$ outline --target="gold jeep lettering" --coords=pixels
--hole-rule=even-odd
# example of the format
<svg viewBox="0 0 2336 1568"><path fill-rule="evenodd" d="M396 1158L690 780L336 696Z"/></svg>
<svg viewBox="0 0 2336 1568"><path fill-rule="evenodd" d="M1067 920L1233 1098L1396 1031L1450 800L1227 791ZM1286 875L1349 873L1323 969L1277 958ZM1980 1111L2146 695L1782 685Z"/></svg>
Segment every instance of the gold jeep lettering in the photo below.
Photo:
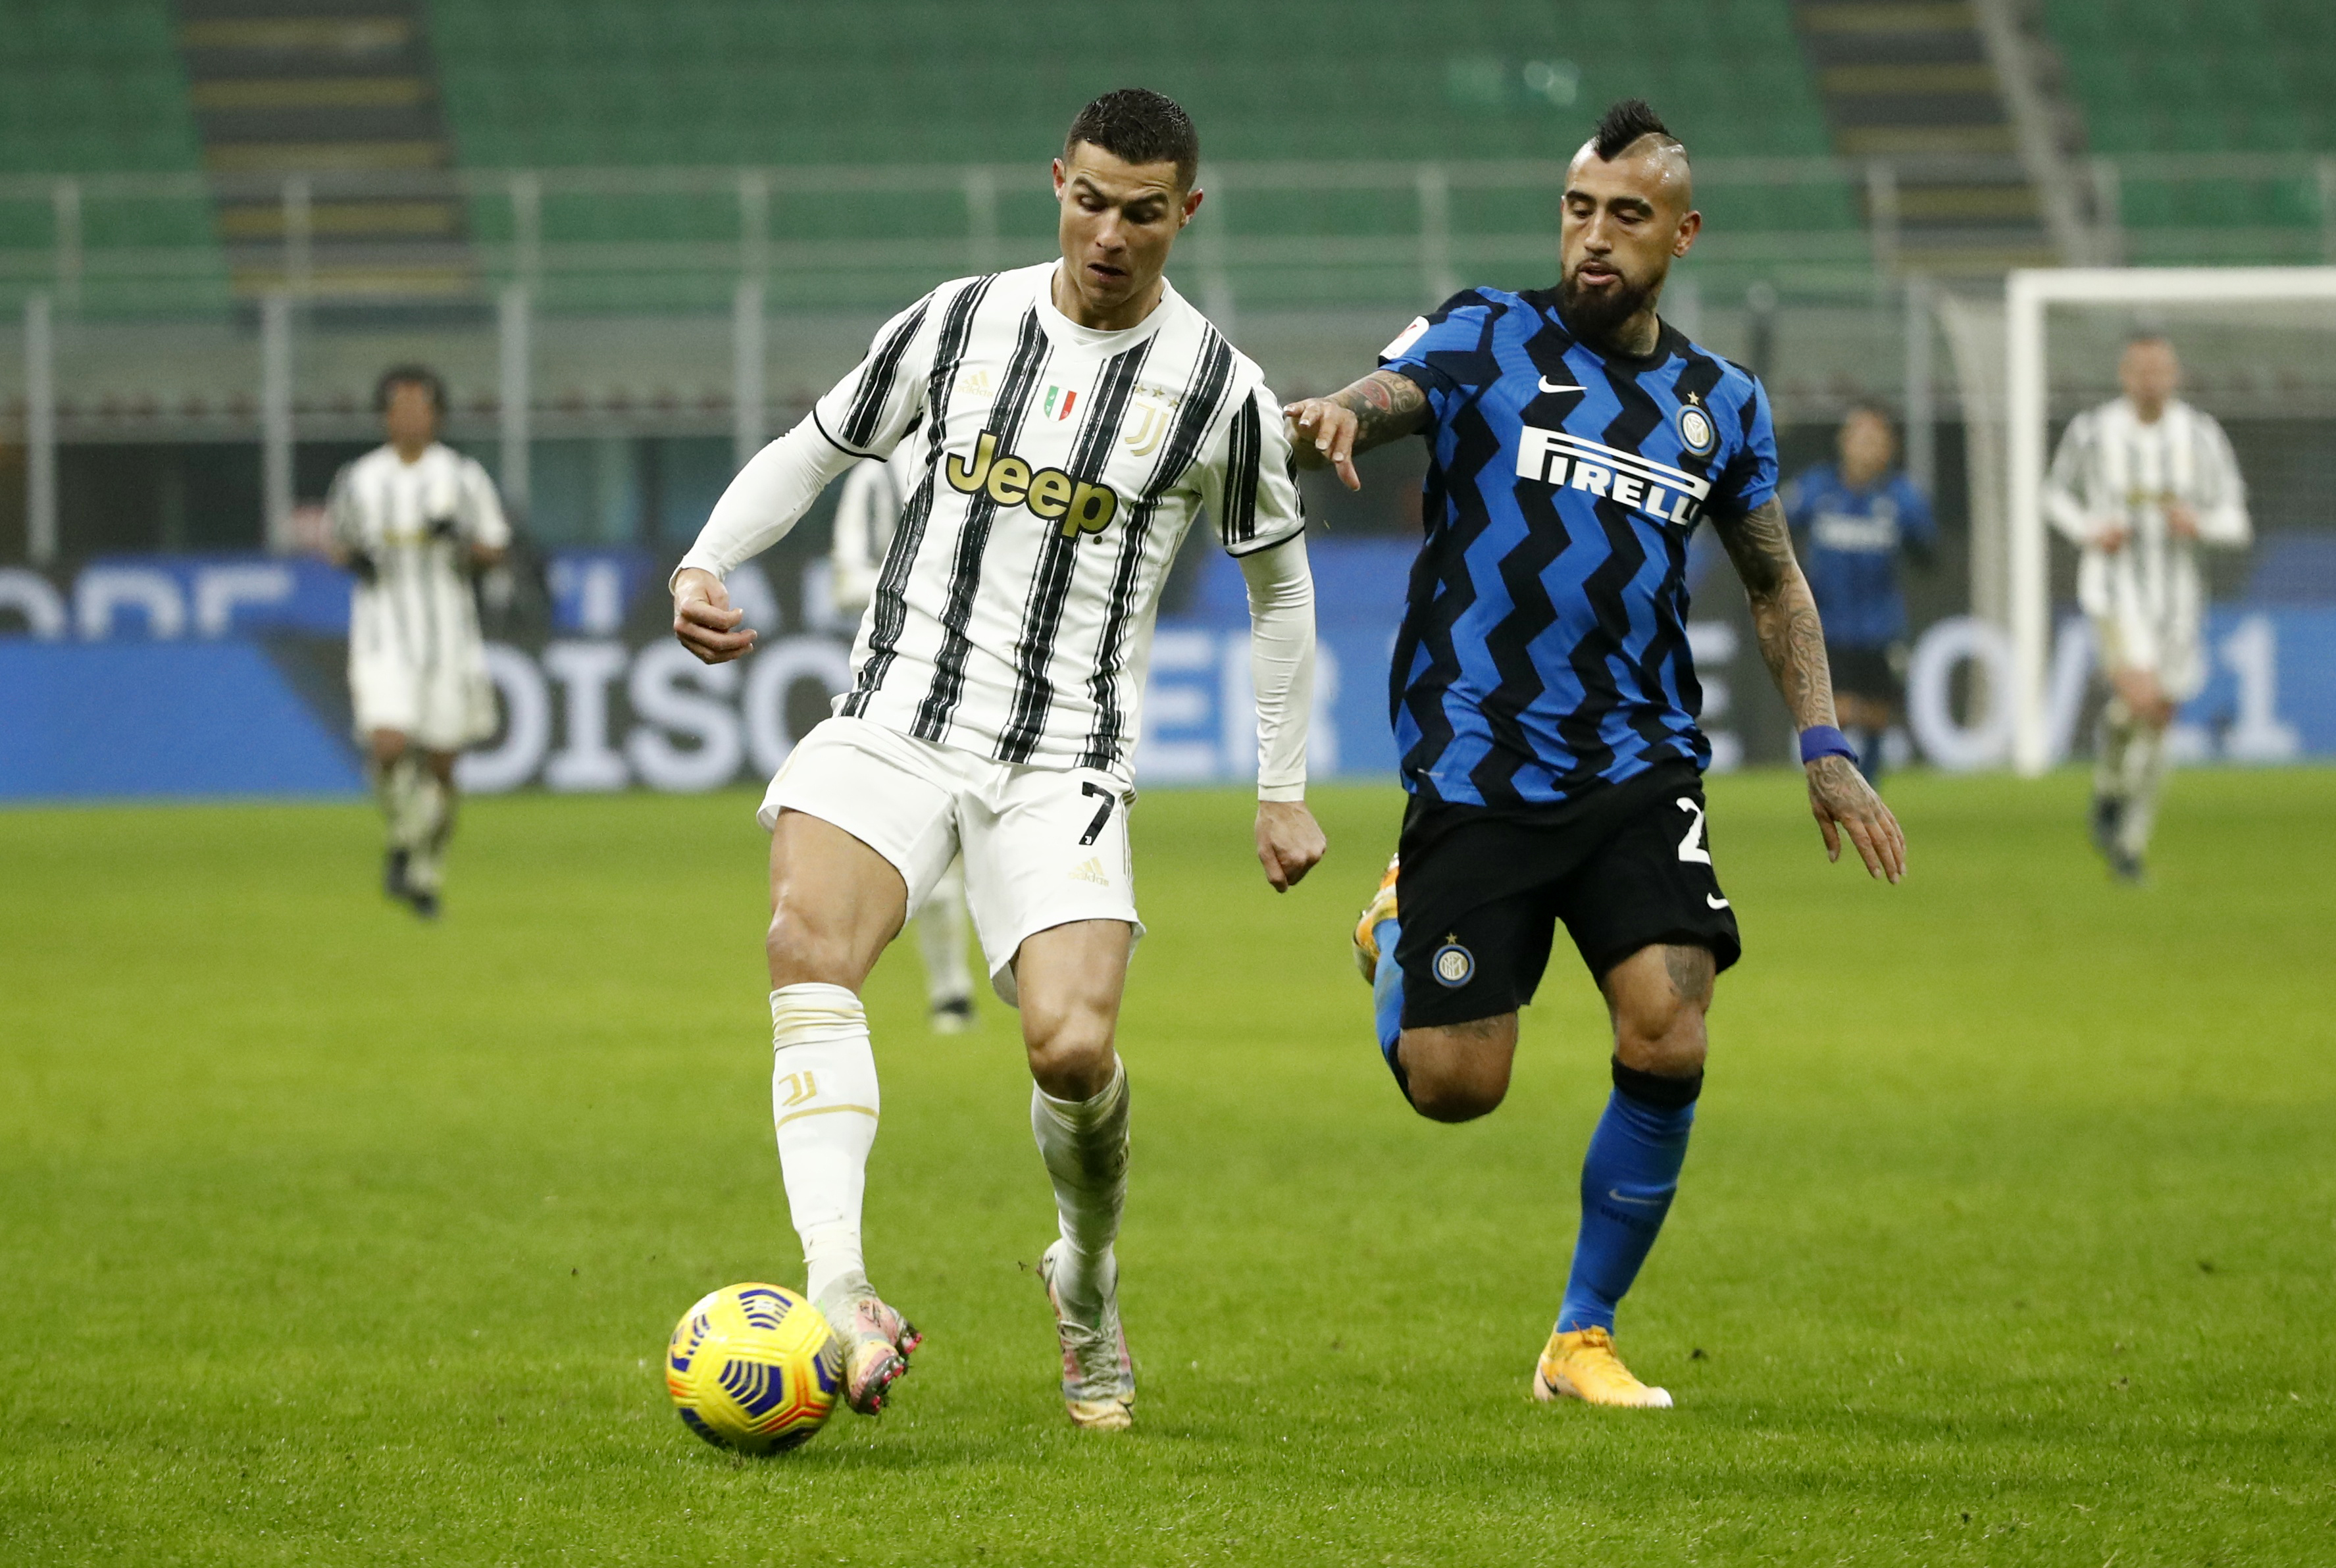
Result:
<svg viewBox="0 0 2336 1568"><path fill-rule="evenodd" d="M1021 506L1047 521L1060 521L1062 536L1099 532L1115 518L1119 501L1115 492L1107 485L1076 480L1059 467L1032 470L1025 459L999 453L997 434L985 432L979 438L969 461L949 453L943 469L951 487L967 495L984 491L1000 506Z"/></svg>

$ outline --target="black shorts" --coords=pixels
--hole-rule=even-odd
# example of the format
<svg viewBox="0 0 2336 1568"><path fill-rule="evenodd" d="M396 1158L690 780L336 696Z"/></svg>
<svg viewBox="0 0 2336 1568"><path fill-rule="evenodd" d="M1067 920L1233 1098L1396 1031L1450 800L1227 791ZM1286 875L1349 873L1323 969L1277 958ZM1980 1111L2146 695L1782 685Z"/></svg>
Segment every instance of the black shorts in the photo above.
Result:
<svg viewBox="0 0 2336 1568"><path fill-rule="evenodd" d="M1650 944L1703 946L1724 970L1741 956L1737 926L1711 864L1700 776L1691 764L1674 762L1562 806L1521 813L1411 799L1402 830L1397 902L1401 922L1397 955L1404 977L1403 1026L1433 1027L1506 1014L1531 1001L1549 959L1556 921L1562 921L1593 977Z"/></svg>
<svg viewBox="0 0 2336 1568"><path fill-rule="evenodd" d="M1833 691L1894 706L1902 701L1902 689L1891 648L1842 645L1827 642L1826 650Z"/></svg>

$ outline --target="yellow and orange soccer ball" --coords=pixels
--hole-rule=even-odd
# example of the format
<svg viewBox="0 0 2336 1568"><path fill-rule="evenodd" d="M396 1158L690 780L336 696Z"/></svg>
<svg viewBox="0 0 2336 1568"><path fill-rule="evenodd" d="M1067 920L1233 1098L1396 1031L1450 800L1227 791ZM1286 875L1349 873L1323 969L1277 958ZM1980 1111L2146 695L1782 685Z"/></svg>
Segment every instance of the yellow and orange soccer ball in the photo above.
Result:
<svg viewBox="0 0 2336 1568"><path fill-rule="evenodd" d="M810 1301L796 1291L766 1283L740 1283L708 1293L685 1313L669 1340L666 1368L667 1387L683 1423L716 1447L763 1455L798 1446L816 1434L833 1410L842 1385L842 1350L826 1320Z"/></svg>

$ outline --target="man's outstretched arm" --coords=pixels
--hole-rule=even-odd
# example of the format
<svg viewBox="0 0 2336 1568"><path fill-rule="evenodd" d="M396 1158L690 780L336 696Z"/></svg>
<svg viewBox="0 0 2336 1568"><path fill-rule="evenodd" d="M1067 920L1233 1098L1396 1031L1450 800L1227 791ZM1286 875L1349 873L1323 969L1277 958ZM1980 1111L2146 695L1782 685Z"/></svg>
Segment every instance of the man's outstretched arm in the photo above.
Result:
<svg viewBox="0 0 2336 1568"><path fill-rule="evenodd" d="M1745 514L1714 519L1716 530L1747 589L1762 655L1794 718L1796 732L1836 724L1821 622L1809 587L1796 561L1783 504L1774 497ZM1832 859L1838 859L1840 832L1846 832L1872 875L1896 882L1904 875L1904 836L1893 815L1847 757L1830 755L1806 764L1811 805Z"/></svg>
<svg viewBox="0 0 2336 1568"><path fill-rule="evenodd" d="M1300 468L1334 468L1348 489L1358 492L1361 485L1351 459L1357 454L1417 431L1428 422L1429 411L1425 392L1407 376L1379 369L1330 396L1299 400L1284 406L1291 444Z"/></svg>
<svg viewBox="0 0 2336 1568"><path fill-rule="evenodd" d="M1259 860L1275 891L1283 892L1301 880L1326 852L1326 838L1305 803L1308 730L1311 713L1316 651L1313 589L1302 532L1276 546L1239 558L1246 579L1252 627L1251 660L1259 732L1259 784L1255 837Z"/></svg>

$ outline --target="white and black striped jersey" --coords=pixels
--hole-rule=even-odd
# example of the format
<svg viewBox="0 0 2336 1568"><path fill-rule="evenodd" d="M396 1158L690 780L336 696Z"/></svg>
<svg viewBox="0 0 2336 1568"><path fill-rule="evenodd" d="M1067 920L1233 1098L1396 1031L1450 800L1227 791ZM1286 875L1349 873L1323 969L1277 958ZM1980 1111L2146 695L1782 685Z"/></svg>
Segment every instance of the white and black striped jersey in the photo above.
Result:
<svg viewBox="0 0 2336 1568"><path fill-rule="evenodd" d="M343 467L328 492L327 511L333 541L358 563L359 585L352 599L352 653L365 658L394 660L417 671L461 665L474 657L481 639L467 568L470 547L507 548L511 532L492 481L477 462L435 443L409 464L387 443Z"/></svg>
<svg viewBox="0 0 2336 1568"><path fill-rule="evenodd" d="M2180 400L2169 401L2156 422L2143 422L2129 400L2120 397L2072 419L2055 455L2044 493L2045 514L2062 533L2082 548L2078 585L2080 606L2089 616L2108 617L2155 638L2194 637L2204 606L2204 584L2195 554L2198 546L2244 546L2251 536L2244 482L2227 436L2214 417ZM2166 523L2166 506L2178 500L2197 517L2199 538L2195 541L2173 536ZM2090 545L2102 522L2122 522L2128 535L2122 548L2111 553Z"/></svg>
<svg viewBox="0 0 2336 1568"><path fill-rule="evenodd" d="M863 363L814 406L817 430L842 453L883 458L914 430L922 451L854 649L854 683L837 711L1007 762L1128 772L1158 597L1180 542L1197 513L1209 511L1225 549L1239 555L1282 542L1305 526L1280 407L1256 366L1171 287L1141 325L1115 333L1082 328L1051 305L1055 262L943 285L884 326Z"/></svg>

